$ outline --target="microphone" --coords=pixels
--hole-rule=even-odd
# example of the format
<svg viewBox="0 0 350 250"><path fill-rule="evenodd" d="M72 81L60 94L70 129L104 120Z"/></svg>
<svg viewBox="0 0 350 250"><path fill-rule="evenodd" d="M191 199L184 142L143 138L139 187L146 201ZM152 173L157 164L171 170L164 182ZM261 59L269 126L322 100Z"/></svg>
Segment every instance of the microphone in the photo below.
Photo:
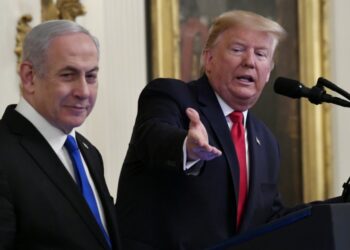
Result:
<svg viewBox="0 0 350 250"><path fill-rule="evenodd" d="M308 98L311 103L318 105L324 102L331 103L346 107L350 107L350 102L327 94L323 87L318 84L311 88L306 87L301 83L299 81L282 77L278 77L275 82L274 87L274 91L278 94L293 98L299 98L303 97Z"/></svg>

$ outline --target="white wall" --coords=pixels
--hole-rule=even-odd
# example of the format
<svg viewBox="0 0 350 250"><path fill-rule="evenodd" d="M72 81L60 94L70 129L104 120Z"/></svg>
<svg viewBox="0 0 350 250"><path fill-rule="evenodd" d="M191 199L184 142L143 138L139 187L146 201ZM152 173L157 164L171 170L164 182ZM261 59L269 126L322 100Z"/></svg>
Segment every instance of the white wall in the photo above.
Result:
<svg viewBox="0 0 350 250"><path fill-rule="evenodd" d="M350 79L349 75L350 69L349 61L350 55L350 28L349 30L350 18L349 14L350 6L350 0L336 0L330 1L332 9L330 14L331 22L331 49L332 57L331 61L332 73L332 81L342 88L350 92ZM349 133L350 125L350 109L348 108L338 107L334 106L333 111L333 139L334 145L333 149L334 161L334 188L334 195L339 195L342 191L342 183L346 181L350 175L350 131Z"/></svg>
<svg viewBox="0 0 350 250"><path fill-rule="evenodd" d="M2 114L7 104L12 103L17 103L19 94L18 88L19 84L19 79L16 73L16 56L14 52L15 47L16 27L17 21L22 15L30 13L33 17L33 22L37 23L40 18L39 0L37 6L28 1L24 0L2 0L0 3L0 32L1 36L0 43L0 77L1 81L0 104L0 114Z"/></svg>
<svg viewBox="0 0 350 250"><path fill-rule="evenodd" d="M101 52L99 82L99 94L95 109L82 127L78 129L91 141L97 146L102 153L105 165L105 175L111 194L115 196L120 169L126 152L136 114L138 95L146 83L146 58L144 1L138 0L106 0L102 1L90 0L81 0L88 12L85 16L77 18L77 22L89 29L92 33L99 38L101 45ZM2 35L0 42L0 77L1 81L0 102L0 117L9 103L17 103L19 94L18 89L19 78L16 74L16 58L14 52L15 45L16 25L17 21L22 14L30 13L34 18L30 26L40 23L40 0L0 0L0 31Z"/></svg>

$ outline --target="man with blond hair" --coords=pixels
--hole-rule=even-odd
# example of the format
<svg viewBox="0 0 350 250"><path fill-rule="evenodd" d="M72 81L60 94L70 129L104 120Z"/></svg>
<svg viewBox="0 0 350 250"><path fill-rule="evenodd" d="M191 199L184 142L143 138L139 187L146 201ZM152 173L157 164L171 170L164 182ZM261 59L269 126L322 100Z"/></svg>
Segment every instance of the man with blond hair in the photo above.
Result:
<svg viewBox="0 0 350 250"><path fill-rule="evenodd" d="M279 151L276 139L265 125L248 111L256 103L269 79L274 63L273 59L275 50L279 42L285 35L284 29L276 22L251 12L235 10L220 15L214 22L209 31L209 36L202 55L204 74L200 79L187 83L173 79L156 79L146 86L140 95L137 118L129 147L120 176L116 207L120 217L121 235L122 241L128 249L204 249L223 240L267 222L272 217L284 211L277 188L279 169Z"/></svg>

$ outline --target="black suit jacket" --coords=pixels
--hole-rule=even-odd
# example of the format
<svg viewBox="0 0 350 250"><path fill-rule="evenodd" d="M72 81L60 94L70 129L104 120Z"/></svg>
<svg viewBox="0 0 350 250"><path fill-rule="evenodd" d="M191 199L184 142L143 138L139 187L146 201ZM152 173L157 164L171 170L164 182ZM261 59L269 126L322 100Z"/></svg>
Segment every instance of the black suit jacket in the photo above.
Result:
<svg viewBox="0 0 350 250"><path fill-rule="evenodd" d="M156 79L146 86L140 96L136 121L132 137L120 176L116 206L120 222L121 237L126 249L201 249L217 243L236 234L236 210L239 172L237 159L226 120L207 78L204 76L200 79L187 84L173 79ZM245 231L267 222L272 217L282 211L282 206L277 189L277 182L279 170L279 150L277 142L267 127L248 112L247 125L249 152L249 194L243 219L239 231ZM187 175L183 170L182 146L187 133L189 121L184 111L189 107L196 109L208 133L210 144L222 150L223 155L211 161L200 162L193 167L201 170L198 176Z"/></svg>
<svg viewBox="0 0 350 250"><path fill-rule="evenodd" d="M108 246L100 229L76 184L46 140L32 124L15 110L14 105L7 108L0 123L0 249L33 249L37 250L44 249L82 249L87 250L108 249ZM117 224L115 210L104 179L102 158L96 148L77 132L76 138L80 149L87 164L92 178L101 199L106 218L109 235L114 249L119 249Z"/></svg>

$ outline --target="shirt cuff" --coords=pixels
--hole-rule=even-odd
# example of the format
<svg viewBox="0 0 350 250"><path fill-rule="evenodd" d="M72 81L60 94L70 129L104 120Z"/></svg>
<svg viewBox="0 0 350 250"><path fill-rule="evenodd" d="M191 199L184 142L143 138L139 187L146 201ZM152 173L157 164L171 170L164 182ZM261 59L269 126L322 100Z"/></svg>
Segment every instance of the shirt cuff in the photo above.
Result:
<svg viewBox="0 0 350 250"><path fill-rule="evenodd" d="M200 170L201 169L195 168L193 168L194 165L200 161L200 160L201 159L188 161L187 158L187 147L186 149L187 135L186 137L183 144L183 170L187 173L185 174L192 175L198 175Z"/></svg>

